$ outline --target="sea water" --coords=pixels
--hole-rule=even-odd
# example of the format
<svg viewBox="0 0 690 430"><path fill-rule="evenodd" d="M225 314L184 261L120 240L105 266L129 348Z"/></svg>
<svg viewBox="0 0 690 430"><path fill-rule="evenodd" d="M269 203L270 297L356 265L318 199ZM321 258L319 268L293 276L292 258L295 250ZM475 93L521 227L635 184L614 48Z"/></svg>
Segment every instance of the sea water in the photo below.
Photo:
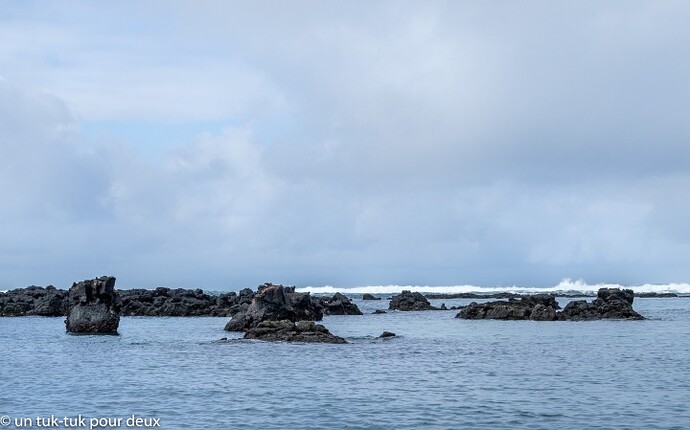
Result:
<svg viewBox="0 0 690 430"><path fill-rule="evenodd" d="M120 425L104 428L225 429L458 429L675 429L690 429L690 298L635 299L634 308L650 319L641 321L547 322L517 321L475 321L455 319L456 311L397 312L373 315L372 310L387 308L388 301L355 301L366 314L361 316L326 316L322 322L334 333L348 338L348 345L270 343L239 340L239 335L222 331L227 318L122 317L119 336L77 336L65 334L63 318L21 317L0 319L0 416L11 420L7 428L18 428L16 423L37 424L36 418L73 419L52 428L87 428L100 419L120 419ZM432 304L461 305L470 300L435 300ZM396 332L396 338L376 338L384 330ZM148 421L135 425L132 417ZM85 426L77 427L80 416Z"/></svg>

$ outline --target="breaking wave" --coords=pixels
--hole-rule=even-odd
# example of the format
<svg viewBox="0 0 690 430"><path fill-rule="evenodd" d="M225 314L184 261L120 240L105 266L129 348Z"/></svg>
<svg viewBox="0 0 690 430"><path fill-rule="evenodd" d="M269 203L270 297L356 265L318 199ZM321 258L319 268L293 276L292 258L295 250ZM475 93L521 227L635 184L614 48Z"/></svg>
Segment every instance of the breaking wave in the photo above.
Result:
<svg viewBox="0 0 690 430"><path fill-rule="evenodd" d="M690 284L686 283L654 284L626 285L611 283L588 284L581 279L573 281L569 278L565 278L557 285L550 287L525 287L521 286L501 287L485 287L470 285L437 286L419 285L387 285L350 287L316 286L299 287L296 291L316 294L333 294L337 292L359 294L367 293L374 294L392 294L407 290L425 293L444 293L448 294L467 293L498 293L502 292L519 293L581 293L585 294L594 293L600 288L628 288L638 293L665 293L690 294Z"/></svg>

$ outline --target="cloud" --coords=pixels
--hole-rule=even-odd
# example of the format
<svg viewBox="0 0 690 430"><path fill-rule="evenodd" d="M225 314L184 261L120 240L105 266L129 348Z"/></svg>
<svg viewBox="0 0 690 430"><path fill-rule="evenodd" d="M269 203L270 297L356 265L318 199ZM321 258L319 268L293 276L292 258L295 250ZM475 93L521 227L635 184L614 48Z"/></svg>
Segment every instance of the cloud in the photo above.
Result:
<svg viewBox="0 0 690 430"><path fill-rule="evenodd" d="M0 50L8 80L0 84L0 174L3 186L0 257L11 270L0 283L67 282L106 271L119 275L128 286L150 286L160 283L235 288L269 280L301 284L555 284L563 277L612 282L685 281L690 274L687 190L690 183L690 129L687 121L690 62L682 53L690 38L686 23L690 10L686 2L564 3L523 4L452 2L375 2L363 8L315 1L295 4L217 2L121 3L105 6L75 1L34 5L12 4L0 18ZM132 124L199 130L193 137L146 146L145 139L127 139L137 130ZM93 136L82 131L101 120L130 131L119 136Z"/></svg>

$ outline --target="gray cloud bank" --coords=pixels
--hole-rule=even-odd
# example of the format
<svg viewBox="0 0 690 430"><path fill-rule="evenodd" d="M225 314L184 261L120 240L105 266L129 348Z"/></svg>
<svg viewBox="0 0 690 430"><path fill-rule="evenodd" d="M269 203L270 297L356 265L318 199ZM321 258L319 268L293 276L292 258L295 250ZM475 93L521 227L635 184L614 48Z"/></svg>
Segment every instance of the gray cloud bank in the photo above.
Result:
<svg viewBox="0 0 690 430"><path fill-rule="evenodd" d="M0 54L5 60L0 89L0 288L52 283L64 286L77 279L108 273L117 275L125 286L173 285L233 289L269 280L304 285L418 284L554 285L563 277L622 283L687 281L690 277L690 121L688 2L469 2L281 3L185 2L149 3L132 13L139 3L103 5L75 2L10 7L0 19ZM163 125L209 121L228 125L170 149L161 163L147 162L142 149L117 138L93 139L81 127L91 121L142 121Z"/></svg>

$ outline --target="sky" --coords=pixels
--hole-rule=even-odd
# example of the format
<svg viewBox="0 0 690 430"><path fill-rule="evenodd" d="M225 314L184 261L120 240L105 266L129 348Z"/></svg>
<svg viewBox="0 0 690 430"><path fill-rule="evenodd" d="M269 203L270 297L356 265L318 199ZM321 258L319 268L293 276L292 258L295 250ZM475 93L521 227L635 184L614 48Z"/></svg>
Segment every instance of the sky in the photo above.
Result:
<svg viewBox="0 0 690 430"><path fill-rule="evenodd" d="M117 276L119 288L168 286L232 291L270 281L301 286L418 285L553 286L566 277L590 282L659 283L690 281L690 1L289 1L0 1L0 289L52 284L65 289L73 282L107 274Z"/></svg>

